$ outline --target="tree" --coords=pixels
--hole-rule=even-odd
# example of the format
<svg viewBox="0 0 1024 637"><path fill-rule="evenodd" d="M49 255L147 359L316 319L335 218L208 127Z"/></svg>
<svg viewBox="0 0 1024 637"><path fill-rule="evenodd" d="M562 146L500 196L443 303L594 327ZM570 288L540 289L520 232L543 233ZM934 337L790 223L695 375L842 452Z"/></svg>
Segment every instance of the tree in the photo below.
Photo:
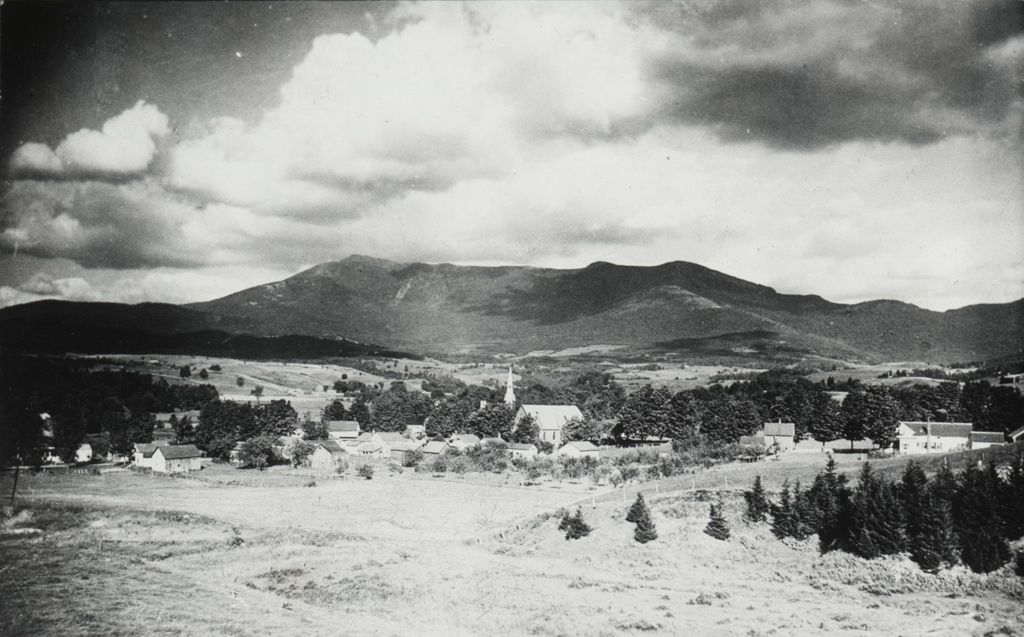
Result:
<svg viewBox="0 0 1024 637"><path fill-rule="evenodd" d="M649 510L642 496L639 492L637 498L627 514L627 521L635 523L634 536L635 541L643 544L654 540L658 537L655 525L653 521Z"/></svg>
<svg viewBox="0 0 1024 637"><path fill-rule="evenodd" d="M908 546L911 558L922 570L935 573L944 565L951 565L955 563L957 542L953 527L952 515L948 502L927 491L920 501L922 508L916 521L916 527L913 535L908 534Z"/></svg>
<svg viewBox="0 0 1024 637"><path fill-rule="evenodd" d="M77 451L86 433L86 424L81 408L69 407L53 414L51 420L53 431L53 445L58 456L66 463L75 462Z"/></svg>
<svg viewBox="0 0 1024 637"><path fill-rule="evenodd" d="M664 433L668 425L667 412L667 403L673 395L664 387L654 388L650 385L645 385L627 397L618 415L619 425L619 436L628 439L642 439L647 436L659 436Z"/></svg>
<svg viewBox="0 0 1024 637"><path fill-rule="evenodd" d="M852 517L849 541L852 552L867 559L899 553L906 545L903 533L903 522L898 501L890 485L876 477L871 471L869 463L865 463L852 499Z"/></svg>
<svg viewBox="0 0 1024 637"><path fill-rule="evenodd" d="M510 435L515 414L505 403L491 403L471 414L468 425L471 432L481 437L501 437L507 440Z"/></svg>
<svg viewBox="0 0 1024 637"><path fill-rule="evenodd" d="M291 440L288 444L286 453L290 459L290 463L293 468L307 464L308 459L316 449L314 444L305 440Z"/></svg>
<svg viewBox="0 0 1024 637"><path fill-rule="evenodd" d="M843 438L843 424L840 407L827 393L817 392L812 397L812 419L808 427L808 432L814 440L824 443Z"/></svg>
<svg viewBox="0 0 1024 637"><path fill-rule="evenodd" d="M992 464L987 471L983 471L969 465L962 475L959 488L955 497L953 511L954 523L959 540L961 560L974 572L987 573L999 568L1010 559L1009 548L1004 538L1003 523L1000 514L1000 492L1003 486Z"/></svg>
<svg viewBox="0 0 1024 637"><path fill-rule="evenodd" d="M612 422L608 420L599 420L592 418L574 418L567 421L562 431L564 442L581 441L588 441L596 443L610 436L612 432Z"/></svg>
<svg viewBox="0 0 1024 637"><path fill-rule="evenodd" d="M191 367L187 364L183 365L179 368L179 376L182 378L189 378L191 375Z"/></svg>
<svg viewBox="0 0 1024 637"><path fill-rule="evenodd" d="M174 419L173 426L175 434L175 439L178 444L192 444L194 441L194 427L190 417L186 415L178 419Z"/></svg>
<svg viewBox="0 0 1024 637"><path fill-rule="evenodd" d="M243 387L245 383L245 379L240 376L236 378L236 383L239 388Z"/></svg>
<svg viewBox="0 0 1024 637"><path fill-rule="evenodd" d="M366 479L367 480L371 480L374 474L374 469L372 465L368 464L363 464L358 467L357 471L357 475Z"/></svg>
<svg viewBox="0 0 1024 637"><path fill-rule="evenodd" d="M260 400L264 392L264 387L260 385L256 385L250 392L256 399L258 405Z"/></svg>
<svg viewBox="0 0 1024 637"><path fill-rule="evenodd" d="M243 468L255 468L261 471L277 461L276 440L273 436L259 436L243 442L238 455L240 463Z"/></svg>
<svg viewBox="0 0 1024 637"><path fill-rule="evenodd" d="M868 437L881 448L891 447L896 439L896 430L901 414L901 405L891 394L887 387L879 386L871 386L861 391L851 392L843 402L841 410L844 421L844 435L852 441Z"/></svg>
<svg viewBox="0 0 1024 637"><path fill-rule="evenodd" d="M312 420L307 413L302 425L303 437L306 440L323 440L328 438L328 428L326 422Z"/></svg>
<svg viewBox="0 0 1024 637"><path fill-rule="evenodd" d="M731 536L729 526L721 511L721 502L716 506L713 502L710 507L709 521L704 530L704 533L718 540L726 540Z"/></svg>
<svg viewBox="0 0 1024 637"><path fill-rule="evenodd" d="M199 377L203 380L207 380L209 378L209 374L206 368L202 368L199 373Z"/></svg>
<svg viewBox="0 0 1024 637"><path fill-rule="evenodd" d="M845 545L850 524L850 494L846 476L837 473L835 459L830 455L824 472L818 474L808 494L814 504L817 520L816 530L819 541L819 550L823 553Z"/></svg>
<svg viewBox="0 0 1024 637"><path fill-rule="evenodd" d="M349 420L349 413L342 400L334 400L325 406L322 412L322 420L326 421Z"/></svg>
<svg viewBox="0 0 1024 637"><path fill-rule="evenodd" d="M576 513L571 515L567 512L564 513L560 522L558 529L565 532L565 540L575 539L579 539L588 535L592 530L590 526L584 521L581 509L579 507Z"/></svg>
<svg viewBox="0 0 1024 637"><path fill-rule="evenodd" d="M530 414L526 414L516 421L513 429L510 435L510 441L518 443L534 443L539 437L539 428L535 418ZM570 423L566 423L567 428Z"/></svg>
<svg viewBox="0 0 1024 637"><path fill-rule="evenodd" d="M746 509L744 517L751 522L761 522L766 520L771 510L771 505L767 498L766 493L763 487L760 474L755 477L752 489L743 493L743 496L746 503Z"/></svg>

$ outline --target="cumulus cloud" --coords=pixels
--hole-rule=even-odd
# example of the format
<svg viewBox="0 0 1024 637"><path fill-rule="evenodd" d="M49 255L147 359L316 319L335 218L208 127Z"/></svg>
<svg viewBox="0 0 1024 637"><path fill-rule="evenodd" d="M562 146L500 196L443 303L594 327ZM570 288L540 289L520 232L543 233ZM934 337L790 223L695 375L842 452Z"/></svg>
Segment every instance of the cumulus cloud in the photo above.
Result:
<svg viewBox="0 0 1024 637"><path fill-rule="evenodd" d="M101 131L83 129L69 135L53 150L43 144L29 142L18 148L13 155L9 167L12 176L18 178L124 178L142 174L149 168L157 152L157 142L169 133L168 118L156 106L140 101L131 108L105 122Z"/></svg>
<svg viewBox="0 0 1024 637"><path fill-rule="evenodd" d="M156 106L141 102L95 131L72 133L54 149L34 142L21 146L9 162L13 180L0 202L0 251L71 259L88 269L134 273L119 286L95 285L103 294L151 300L161 286L139 283L143 269L158 268L170 299L173 276L203 296L215 276L239 284L249 280L222 270L257 263L282 275L357 251L395 259L574 266L597 260L650 264L683 258L792 292L816 292L841 300L868 298L872 289L934 304L946 293L946 306L969 302L972 287L1002 301L1021 294L1024 214L1020 155L1022 36L1005 26L1007 4L966 2L936 15L926 4L880 5L814 0L804 3L436 3L396 5L373 39L357 33L320 35L280 89L279 100L252 122L227 116L187 124L173 146L167 139L169 122ZM11 287L6 294L39 294L32 285ZM991 277L997 262L1013 276Z"/></svg>

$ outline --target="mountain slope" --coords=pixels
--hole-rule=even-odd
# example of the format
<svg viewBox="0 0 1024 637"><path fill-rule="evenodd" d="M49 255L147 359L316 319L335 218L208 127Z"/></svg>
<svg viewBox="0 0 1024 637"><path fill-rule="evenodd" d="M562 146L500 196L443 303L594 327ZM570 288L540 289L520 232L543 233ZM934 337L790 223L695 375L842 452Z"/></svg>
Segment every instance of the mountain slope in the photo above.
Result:
<svg viewBox="0 0 1024 637"><path fill-rule="evenodd" d="M599 262L581 269L560 270L525 267L475 267L446 264L407 264L356 256L319 265L280 282L259 286L206 303L186 306L216 319L221 329L267 335L294 333L344 337L422 351L445 352L468 348L515 352L596 344L670 347L696 339L750 333L752 341L765 345L765 334L774 334L774 346L788 350L849 358L948 361L976 360L1020 352L1024 338L1024 300L1009 304L973 306L939 313L891 300L848 305L829 302L819 296L789 295L691 263L674 262L652 267L621 266Z"/></svg>

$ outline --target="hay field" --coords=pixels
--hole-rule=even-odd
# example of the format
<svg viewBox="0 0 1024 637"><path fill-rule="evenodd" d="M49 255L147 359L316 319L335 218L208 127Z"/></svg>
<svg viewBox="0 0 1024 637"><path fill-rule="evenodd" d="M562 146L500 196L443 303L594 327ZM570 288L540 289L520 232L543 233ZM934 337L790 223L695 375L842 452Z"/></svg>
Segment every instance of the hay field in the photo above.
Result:
<svg viewBox="0 0 1024 637"><path fill-rule="evenodd" d="M1019 634L1024 621L1024 588L1009 575L976 576L959 569L937 578L920 574L910 562L870 563L844 555L819 556L813 547L779 543L762 527L747 527L740 521L738 496L726 494L726 509L735 534L727 543L704 536L707 496L664 480L650 498L660 538L649 545L635 544L618 492L592 500L584 493L499 486L481 481L443 481L408 475L361 480L337 478L310 486L241 486L127 473L98 476L29 477L25 484L24 508L0 527L0 634L311 635L617 635L644 634L763 635L880 633L902 635ZM551 513L583 496L583 512L595 531L577 542L564 540Z"/></svg>

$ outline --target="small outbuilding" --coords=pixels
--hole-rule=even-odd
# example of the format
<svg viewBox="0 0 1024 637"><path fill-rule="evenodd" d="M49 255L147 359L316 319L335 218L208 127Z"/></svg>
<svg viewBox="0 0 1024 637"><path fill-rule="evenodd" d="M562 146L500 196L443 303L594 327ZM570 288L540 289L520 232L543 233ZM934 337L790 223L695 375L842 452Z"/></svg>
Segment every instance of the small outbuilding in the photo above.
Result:
<svg viewBox="0 0 1024 637"><path fill-rule="evenodd" d="M144 468L151 468L153 455L159 445L151 443L133 443L132 465Z"/></svg>
<svg viewBox="0 0 1024 637"><path fill-rule="evenodd" d="M781 452L785 452L792 451L795 446L795 424L790 422L764 423L763 434L765 447L770 451L776 448Z"/></svg>
<svg viewBox="0 0 1024 637"><path fill-rule="evenodd" d="M422 452L426 458L435 458L443 454L447 453L450 448L450 446L447 441L431 441L422 447Z"/></svg>
<svg viewBox="0 0 1024 637"><path fill-rule="evenodd" d="M76 451L75 458L75 462L80 463L87 463L92 461L93 457L93 453L92 446L87 443L81 443Z"/></svg>
<svg viewBox="0 0 1024 637"><path fill-rule="evenodd" d="M338 464L345 452L344 448L336 441L331 439L314 441L314 448L308 459L309 466L314 469L325 470L333 470Z"/></svg>
<svg viewBox="0 0 1024 637"><path fill-rule="evenodd" d="M986 432L972 431L969 436L970 440L970 449L975 450L984 449L993 446L999 446L1005 444L1005 438L1003 432Z"/></svg>
<svg viewBox="0 0 1024 637"><path fill-rule="evenodd" d="M193 445L168 445L159 447L153 452L151 468L154 472L167 473L179 473L197 471L201 469L202 452Z"/></svg>
<svg viewBox="0 0 1024 637"><path fill-rule="evenodd" d="M520 458L526 460L534 459L537 456L538 452L536 445L523 443L509 443L507 446L507 450L511 458Z"/></svg>

